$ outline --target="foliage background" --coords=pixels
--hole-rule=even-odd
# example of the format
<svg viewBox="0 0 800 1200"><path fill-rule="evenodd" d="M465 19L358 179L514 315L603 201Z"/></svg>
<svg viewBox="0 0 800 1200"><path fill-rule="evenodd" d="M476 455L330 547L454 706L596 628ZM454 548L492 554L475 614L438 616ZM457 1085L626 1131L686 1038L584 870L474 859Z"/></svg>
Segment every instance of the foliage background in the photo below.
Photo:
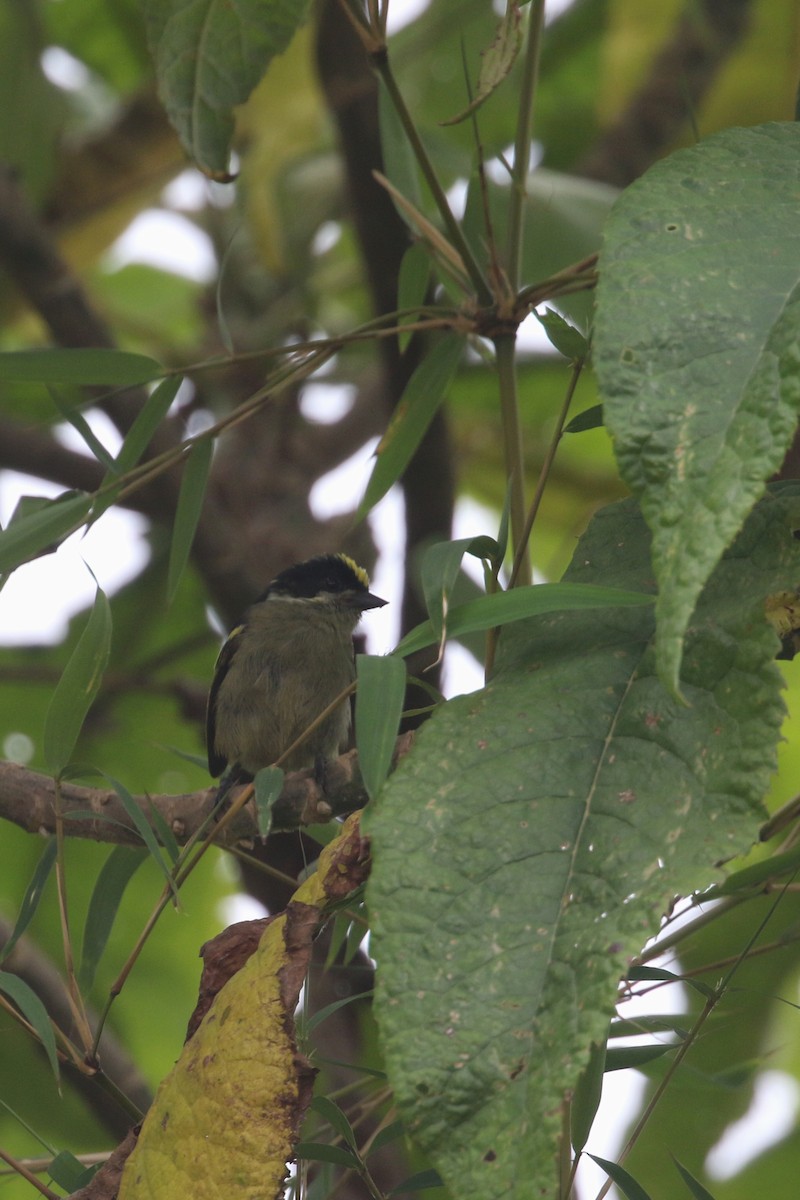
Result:
<svg viewBox="0 0 800 1200"><path fill-rule="evenodd" d="M236 127L242 172L235 187L206 186L201 205L179 213L208 235L221 271L220 290L151 265L116 268L107 251L138 214L152 207L181 211L168 184L190 168L156 96L140 9L134 0L44 0L27 4L0 0L0 160L12 166L34 216L84 291L97 325L66 327L23 292L13 246L4 245L0 297L4 350L48 343L97 344L98 329L124 348L149 353L171 366L200 362L232 345L243 356L224 369L197 373L175 420L182 425L224 413L262 381L261 353L284 337L340 333L369 318L376 303L395 304L380 295L380 279L395 280L395 263L365 231L365 199L346 178L338 139L349 134L330 72L336 5L325 4L240 111ZM296 391L229 434L215 460L205 518L207 532L170 608L164 603L167 535L172 513L169 487L143 499L149 561L113 598L115 636L106 684L85 731L79 757L119 778L134 792L188 791L206 786L206 773L168 748L201 755L202 708L217 641L205 613L209 601L228 622L284 563L342 544L367 561L373 553L363 527L350 534L348 518L319 519L307 505L312 484L380 431L404 380L389 357L370 346L340 354L324 383L351 385L354 405L341 421L322 425L305 417ZM536 114L544 170L534 191L525 275L531 279L594 250L612 198L657 158L719 128L792 118L800 55L800 18L791 0L729 4L728 42L708 55L704 78L678 21L683 5L672 0L652 9L632 0L579 0L547 31ZM754 962L701 1045L691 1076L672 1088L658 1111L659 1138L644 1138L629 1165L636 1174L662 1173L663 1144L676 1146L699 1174L707 1148L748 1104L763 1065L798 1076L796 1011L775 999L798 1001L797 950L788 946ZM198 947L221 926L219 901L239 885L219 858L191 881L179 914L167 913L114 1011L112 1025L151 1087L177 1056L196 988ZM445 421L438 422L406 486L409 582L417 550L428 538L447 535L452 500L471 495L499 510L505 489L490 375L477 360L456 377ZM461 108L461 45L472 63L491 38L495 18L484 0L463 0L456 28L448 0L434 0L392 43L394 69L446 182L454 186L468 174L472 140L467 124L444 130L439 123ZM533 562L545 578L559 578L592 511L622 494L608 437L601 428L564 439L541 510ZM40 1057L3 1016L0 1097L54 1146L89 1152L116 1144L120 1128L66 1086L59 1096ZM66 486L94 486L96 463L59 440L60 417L51 397L41 386L3 383L0 395L0 465ZM79 613L60 646L9 646L0 652L0 744L22 731L34 745L30 766L42 769L41 732L50 691L86 619ZM551 353L530 350L519 367L528 472L536 478L566 385L566 366ZM98 1004L153 901L158 877L145 865L126 895L95 989ZM712 1185L719 1200L751 1195L753 1186L786 1196L798 1140L792 1132L737 1179ZM0 904L7 919L13 916L41 850L36 839L4 825ZM517 95L514 77L483 108L479 126L488 155L508 146L513 137ZM74 928L78 930L105 848L70 843L68 864ZM724 941L736 949L754 917L748 909L681 952L683 966L724 957ZM58 960L55 896L47 894L28 933L39 951ZM10 1116L0 1120L0 1143L19 1156L40 1154L42 1146ZM796 791L797 748L787 740L771 799L776 805ZM53 46L73 55L75 87L52 82ZM575 411L597 403L596 386L588 370L580 382ZM405 628L414 623L421 604L410 582L401 604ZM788 896L780 918L789 931L798 917ZM247 884L274 906L282 897L247 878ZM8 1197L30 1195L27 1184L8 1183ZM658 1195L685 1194L663 1178ZM366 270L356 232L371 248ZM709 1118L702 1126L693 1118L699 1103ZM729 1072L722 1092L715 1073ZM283 844L281 860L297 856Z"/></svg>

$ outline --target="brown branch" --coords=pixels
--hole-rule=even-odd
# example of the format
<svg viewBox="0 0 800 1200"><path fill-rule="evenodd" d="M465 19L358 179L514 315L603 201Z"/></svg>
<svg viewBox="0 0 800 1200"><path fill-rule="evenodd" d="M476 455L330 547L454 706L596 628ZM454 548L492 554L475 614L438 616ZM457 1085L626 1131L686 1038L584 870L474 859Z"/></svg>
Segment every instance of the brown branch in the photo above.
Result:
<svg viewBox="0 0 800 1200"><path fill-rule="evenodd" d="M672 36L656 56L646 81L611 127L602 134L593 148L574 169L575 173L621 187L627 186L673 145L710 89L722 67L745 35L749 24L752 0L702 0L688 4L676 24Z"/></svg>
<svg viewBox="0 0 800 1200"><path fill-rule="evenodd" d="M322 823L364 807L367 797L361 780L356 751L349 751L330 764L326 771L324 790L311 769L286 774L282 792L273 809L273 830L290 831L309 824ZM142 839L114 789L92 788L65 782L60 786L65 835L109 843L141 846ZM55 829L54 803L55 788L53 779L12 763L0 763L0 815L29 833L53 834ZM137 797L137 803L157 834L150 813L155 811L168 826L179 843L185 843L208 817L217 789L209 788L195 793ZM227 845L256 837L258 833L254 807L251 802L223 832L219 842ZM398 737L395 752L395 762L409 750L413 734Z"/></svg>

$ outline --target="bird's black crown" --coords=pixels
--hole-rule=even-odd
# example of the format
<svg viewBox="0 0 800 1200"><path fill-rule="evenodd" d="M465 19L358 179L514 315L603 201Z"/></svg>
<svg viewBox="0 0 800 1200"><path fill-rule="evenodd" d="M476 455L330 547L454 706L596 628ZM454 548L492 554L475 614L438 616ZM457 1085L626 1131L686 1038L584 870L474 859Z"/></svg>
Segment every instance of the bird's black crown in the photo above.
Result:
<svg viewBox="0 0 800 1200"><path fill-rule="evenodd" d="M276 576L270 584L264 597L279 594L301 599L315 597L323 593L339 594L346 592L367 593L369 589L369 578L365 570L344 554L316 556L286 569Z"/></svg>

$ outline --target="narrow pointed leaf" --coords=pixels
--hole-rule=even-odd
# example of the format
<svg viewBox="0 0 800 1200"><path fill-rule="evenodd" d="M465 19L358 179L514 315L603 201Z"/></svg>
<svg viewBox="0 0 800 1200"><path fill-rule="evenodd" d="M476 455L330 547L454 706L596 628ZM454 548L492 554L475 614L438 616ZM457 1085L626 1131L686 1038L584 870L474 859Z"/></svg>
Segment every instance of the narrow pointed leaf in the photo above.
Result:
<svg viewBox="0 0 800 1200"><path fill-rule="evenodd" d="M603 406L598 404L590 407L578 414L565 426L564 433L576 433L596 428L602 427L604 423Z"/></svg>
<svg viewBox="0 0 800 1200"><path fill-rule="evenodd" d="M438 341L413 374L376 453L376 462L363 499L358 510L357 519L362 519L401 477L446 395L447 390L454 376L464 348L464 338L456 334L448 334Z"/></svg>
<svg viewBox="0 0 800 1200"><path fill-rule="evenodd" d="M578 584L562 583L533 585L482 596L452 608L448 613L447 628L450 637L459 637L468 633L503 626L542 613L558 611L572 611L586 609L653 605L652 595L613 588ZM404 657L438 641L432 622L425 622L406 635L393 652Z"/></svg>
<svg viewBox="0 0 800 1200"><path fill-rule="evenodd" d="M408 248L401 262L398 283L398 307L400 311L417 308L424 302L431 275L431 264L430 257L423 245L417 242ZM401 332L398 336L398 341L401 352L405 350L411 337L411 332ZM412 317L400 317L400 325L416 318Z"/></svg>
<svg viewBox="0 0 800 1200"><path fill-rule="evenodd" d="M547 308L544 315L535 312L536 317L544 329L551 344L562 354L569 359L574 360L586 358L589 352L589 343L586 337L577 329L551 308Z"/></svg>
<svg viewBox="0 0 800 1200"><path fill-rule="evenodd" d="M281 795L284 779L284 772L280 767L268 766L258 771L254 779L254 797L256 809L258 830L261 838L266 838L271 830L274 804Z"/></svg>
<svg viewBox="0 0 800 1200"><path fill-rule="evenodd" d="M620 1189L627 1200L651 1200L650 1196L631 1174L618 1164L603 1158L590 1154L590 1158L605 1170L609 1177Z"/></svg>
<svg viewBox="0 0 800 1200"><path fill-rule="evenodd" d="M485 102L507 78L516 60L522 45L523 35L521 21L520 6L517 0L507 0L505 14L499 23L492 44L482 53L480 73L475 95L467 107L457 115L440 123L445 126L457 124L465 120Z"/></svg>
<svg viewBox="0 0 800 1200"><path fill-rule="evenodd" d="M355 726L360 770L368 793L371 798L377 795L389 772L403 707L406 682L406 670L401 658L394 656L356 655L358 685L356 693Z"/></svg>
<svg viewBox="0 0 800 1200"><path fill-rule="evenodd" d="M54 403L62 417L72 426L82 439L87 447L97 460L108 469L113 469L113 457L93 431L77 405L68 401L55 387L51 386L49 390Z"/></svg>
<svg viewBox="0 0 800 1200"><path fill-rule="evenodd" d="M156 836L144 813L130 792L118 780L107 774L107 779L116 792L128 815L131 819L151 857L158 866L177 898L170 870L165 861Z"/></svg>
<svg viewBox="0 0 800 1200"><path fill-rule="evenodd" d="M356 1163L353 1153L348 1149L315 1141L300 1141L295 1148L295 1154L298 1159L328 1163L353 1169Z"/></svg>
<svg viewBox="0 0 800 1200"><path fill-rule="evenodd" d="M800 220L800 125L776 123L753 128L725 130L656 164L618 198L608 222L601 263L593 355L604 402L604 414L624 479L639 498L653 537L653 564L658 584L658 660L660 676L677 690L684 635L701 588L792 443L800 410L800 256L796 251Z"/></svg>
<svg viewBox="0 0 800 1200"><path fill-rule="evenodd" d="M83 935L81 964L78 978L83 995L91 990L97 968L108 941L126 887L135 872L145 859L145 855L140 850L124 846L118 846L113 848L101 869L89 903Z"/></svg>
<svg viewBox="0 0 800 1200"><path fill-rule="evenodd" d="M577 1155L582 1152L588 1139L601 1099L606 1060L606 1041L592 1042L587 1064L581 1075L570 1102L570 1139L574 1151Z"/></svg>
<svg viewBox="0 0 800 1200"><path fill-rule="evenodd" d="M0 970L0 991L12 1000L22 1015L34 1030L46 1054L56 1080L59 1078L59 1067L55 1037L49 1016L41 999L24 980L6 970Z"/></svg>
<svg viewBox="0 0 800 1200"><path fill-rule="evenodd" d="M0 964L9 956L35 914L45 886L55 861L57 852L56 839L53 837L48 840L23 897L13 931L0 952Z"/></svg>
<svg viewBox="0 0 800 1200"><path fill-rule="evenodd" d="M330 1126L332 1130L340 1136L349 1147L356 1149L356 1137L348 1119L340 1107L326 1096L317 1096L311 1101L310 1110L315 1112Z"/></svg>
<svg viewBox="0 0 800 1200"><path fill-rule="evenodd" d="M141 384L159 377L163 372L163 367L154 360L144 355L109 349L44 349L6 352L0 355L0 380L9 381L40 382L44 384L69 383L88 386L112 386L123 387Z"/></svg>
<svg viewBox="0 0 800 1200"><path fill-rule="evenodd" d="M64 539L83 525L92 508L92 499L82 493L70 492L9 523L6 529L0 532L0 571L7 572L24 562L55 549Z"/></svg>
<svg viewBox="0 0 800 1200"><path fill-rule="evenodd" d="M111 647L111 610L105 593L98 586L94 604L87 623L56 687L46 714L43 739L44 757L50 771L55 775L60 775L69 762L88 711L99 690Z"/></svg>
<svg viewBox="0 0 800 1200"><path fill-rule="evenodd" d="M444 628L452 590L459 574L464 554L468 552L476 539L466 538L447 542L436 543L428 548L424 554L421 567L421 585L436 641L441 639Z"/></svg>
<svg viewBox="0 0 800 1200"><path fill-rule="evenodd" d="M204 499L207 481L213 454L213 439L205 438L193 445L184 468L173 529L168 570L167 593L169 603L173 599L188 559Z"/></svg>
<svg viewBox="0 0 800 1200"><path fill-rule="evenodd" d="M116 473L122 474L128 471L138 463L160 424L165 418L183 381L182 376L171 376L161 381L152 391L125 437L114 464Z"/></svg>
<svg viewBox="0 0 800 1200"><path fill-rule="evenodd" d="M711 1192L707 1189L672 1155L673 1161L677 1169L695 1200L716 1200Z"/></svg>

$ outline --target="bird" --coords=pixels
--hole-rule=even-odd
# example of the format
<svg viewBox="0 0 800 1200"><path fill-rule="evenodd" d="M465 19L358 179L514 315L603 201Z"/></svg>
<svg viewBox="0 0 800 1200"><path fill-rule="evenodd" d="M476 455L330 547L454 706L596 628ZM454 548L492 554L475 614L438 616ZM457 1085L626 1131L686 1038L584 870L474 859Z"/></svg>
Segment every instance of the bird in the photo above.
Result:
<svg viewBox="0 0 800 1200"><path fill-rule="evenodd" d="M317 556L292 566L277 575L228 636L217 658L208 699L206 729L209 772L213 778L224 774L219 795L233 785L250 781L261 769L276 762L356 677L352 636L363 612L383 606L388 602L370 592L368 573L345 553ZM351 716L350 704L346 698L280 765L289 772L312 766L324 775L325 764L344 750L348 744Z"/></svg>

